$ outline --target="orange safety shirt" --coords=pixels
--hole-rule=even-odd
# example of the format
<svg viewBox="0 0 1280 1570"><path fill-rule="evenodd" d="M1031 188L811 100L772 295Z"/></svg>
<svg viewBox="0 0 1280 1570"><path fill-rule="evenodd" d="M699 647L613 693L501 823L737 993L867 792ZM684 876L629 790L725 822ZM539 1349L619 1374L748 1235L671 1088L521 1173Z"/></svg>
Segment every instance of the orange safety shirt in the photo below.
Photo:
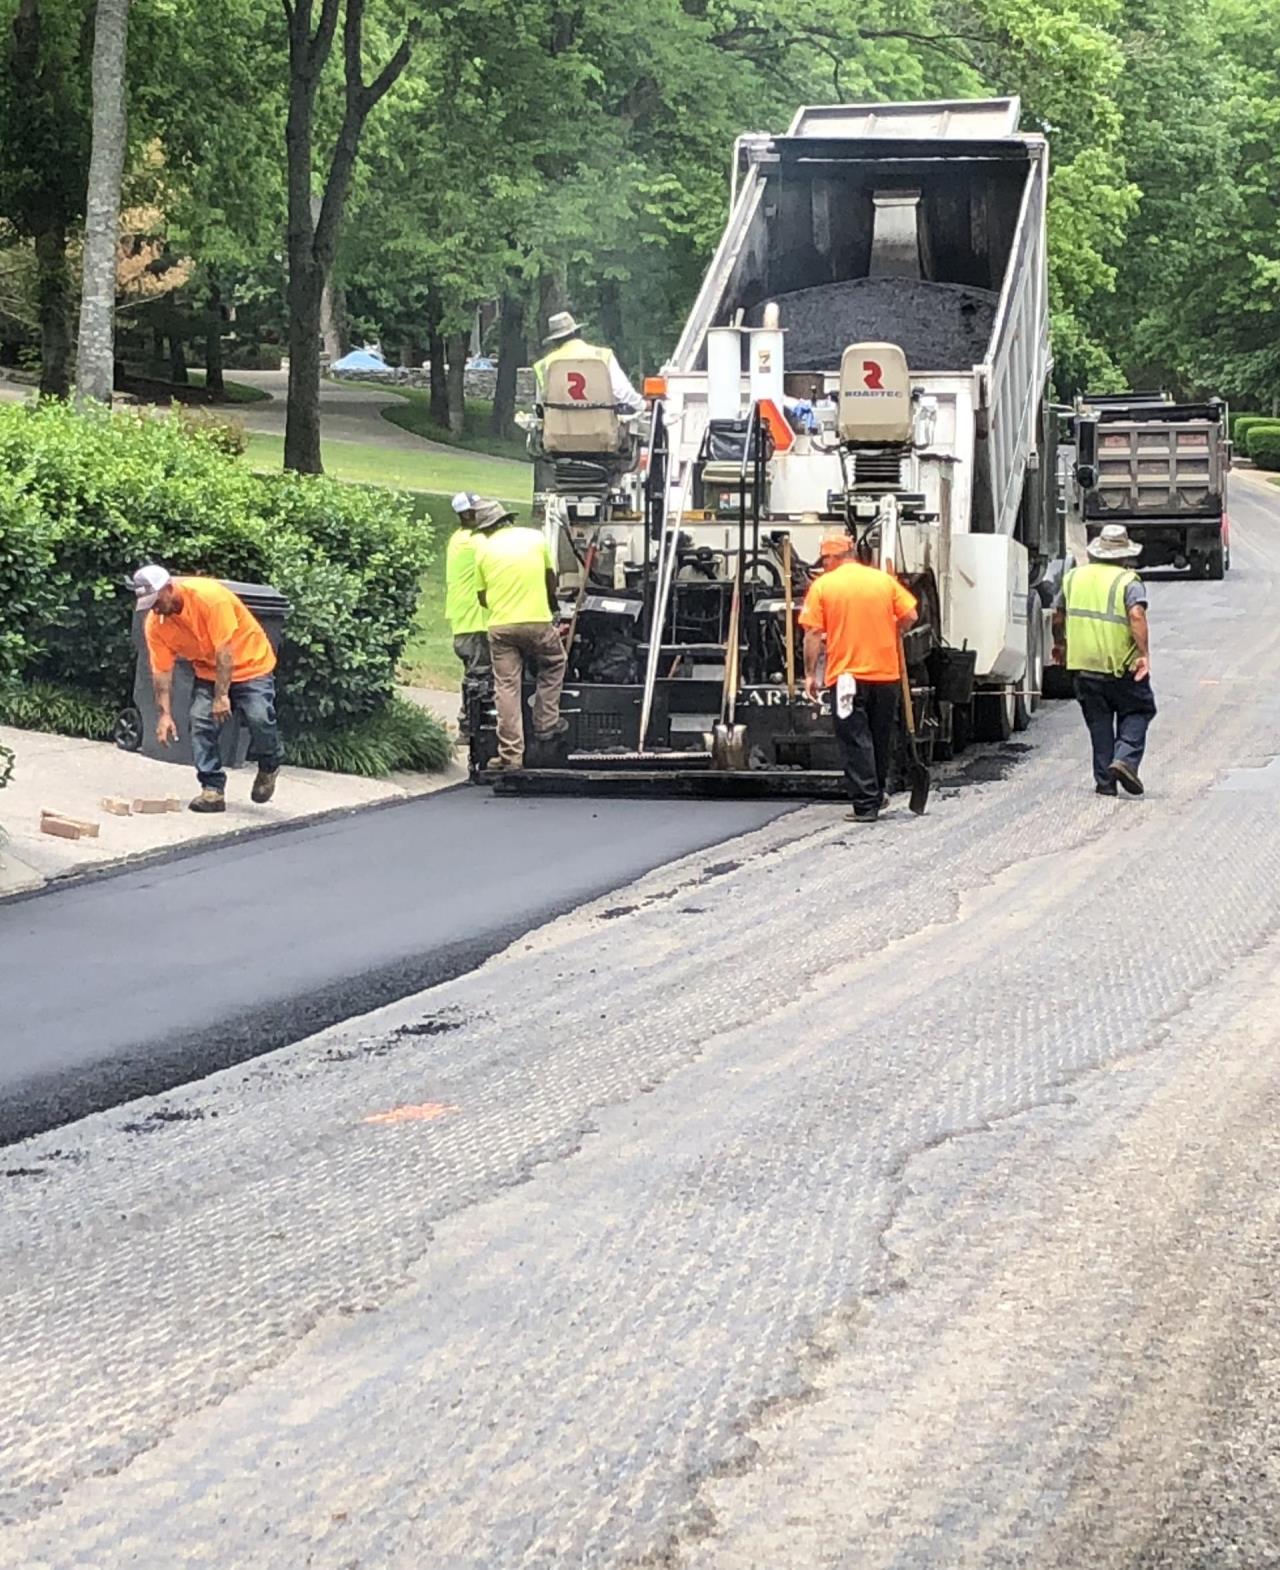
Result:
<svg viewBox="0 0 1280 1570"><path fill-rule="evenodd" d="M801 627L825 633L826 656L825 683L832 686L841 675L849 673L857 680L887 682L899 680L898 622L916 608L917 600L892 574L855 562L847 562L819 576L809 588L800 617Z"/></svg>
<svg viewBox="0 0 1280 1570"><path fill-rule="evenodd" d="M162 673L171 671L176 660L188 660L198 678L216 680L215 652L226 643L232 646L232 682L243 682L269 674L276 666L276 656L261 625L241 600L217 580L200 577L179 577L172 580L182 596L182 609L174 615L162 616L153 609L146 614L145 633L153 672Z"/></svg>

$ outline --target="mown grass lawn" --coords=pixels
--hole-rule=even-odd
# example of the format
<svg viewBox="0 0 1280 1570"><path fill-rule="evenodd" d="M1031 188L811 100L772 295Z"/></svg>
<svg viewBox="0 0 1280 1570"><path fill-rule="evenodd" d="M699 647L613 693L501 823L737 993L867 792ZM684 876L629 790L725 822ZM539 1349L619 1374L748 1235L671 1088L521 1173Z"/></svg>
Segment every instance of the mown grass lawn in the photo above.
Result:
<svg viewBox="0 0 1280 1570"><path fill-rule="evenodd" d="M325 471L340 480L450 496L460 490L471 490L506 502L522 513L528 512L532 496L532 465L521 468L467 450L443 453L426 450L420 454L370 443L326 440L321 444ZM256 469L279 469L283 460L283 437L252 432L248 437L247 459Z"/></svg>
<svg viewBox="0 0 1280 1570"><path fill-rule="evenodd" d="M430 440L524 463L530 463L523 438L508 438L493 436L488 429L493 407L489 401L472 399L466 400L464 432L460 437L430 421L429 392L420 389L388 386L384 389L404 400L403 406L392 405L381 408L382 417L398 427Z"/></svg>
<svg viewBox="0 0 1280 1570"><path fill-rule="evenodd" d="M223 404L248 404L270 400L271 395L263 389L224 378L224 393ZM202 370L193 370L188 372L190 384L204 387L206 380L206 373Z"/></svg>
<svg viewBox="0 0 1280 1570"><path fill-rule="evenodd" d="M446 543L455 523L450 499L457 490L470 490L503 500L521 517L527 519L531 503L532 467L523 474L506 464L460 449L457 454L407 454L370 444L331 441L323 443L323 457L327 473L349 483L382 485L409 492L416 514L432 520L434 559L422 581L419 605L401 663L401 678L407 685L450 688L458 685L459 669L444 611L444 564ZM246 459L259 470L279 469L282 461L282 438L250 434Z"/></svg>

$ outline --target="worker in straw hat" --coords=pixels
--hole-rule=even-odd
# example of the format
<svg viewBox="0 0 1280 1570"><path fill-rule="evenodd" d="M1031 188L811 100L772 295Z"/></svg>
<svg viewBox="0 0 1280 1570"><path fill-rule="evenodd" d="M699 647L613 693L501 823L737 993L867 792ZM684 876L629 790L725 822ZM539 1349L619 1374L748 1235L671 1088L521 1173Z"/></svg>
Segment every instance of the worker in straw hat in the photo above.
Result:
<svg viewBox="0 0 1280 1570"><path fill-rule="evenodd" d="M887 785L900 693L900 635L917 622L917 601L892 574L856 560L853 540L845 530L828 532L820 546L823 570L808 590L799 620L804 630L805 691L810 700L818 700L820 683L830 695L832 721L852 802L849 820L866 824L875 823L887 799ZM819 662L825 653L825 671L819 683Z"/></svg>
<svg viewBox="0 0 1280 1570"><path fill-rule="evenodd" d="M590 344L582 336L581 329L570 312L556 312L549 318L547 334L542 345L549 351L533 366L539 405L544 399L548 368L559 359L599 360L608 366L611 387L616 407L622 412L639 412L643 407L643 399L630 382L611 349Z"/></svg>
<svg viewBox="0 0 1280 1570"><path fill-rule="evenodd" d="M1144 793L1140 773L1149 725L1157 710L1152 688L1146 587L1132 565L1142 551L1121 524L1109 524L1088 544L1089 563L1067 570L1054 609L1054 661L1075 672L1075 691L1092 741L1094 784L1098 794L1115 797L1120 787L1135 797Z"/></svg>

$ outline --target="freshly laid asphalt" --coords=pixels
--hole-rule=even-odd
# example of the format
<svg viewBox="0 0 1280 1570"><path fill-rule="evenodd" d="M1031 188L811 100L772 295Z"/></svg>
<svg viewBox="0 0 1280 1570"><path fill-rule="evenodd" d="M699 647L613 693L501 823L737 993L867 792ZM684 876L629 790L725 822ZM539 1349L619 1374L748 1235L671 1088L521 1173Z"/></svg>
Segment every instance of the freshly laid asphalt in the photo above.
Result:
<svg viewBox="0 0 1280 1570"><path fill-rule="evenodd" d="M466 787L436 796L194 854L0 907L0 1142L12 1141L265 1052L471 969L527 930L655 867L767 822L784 809L776 805L497 800L486 790Z"/></svg>

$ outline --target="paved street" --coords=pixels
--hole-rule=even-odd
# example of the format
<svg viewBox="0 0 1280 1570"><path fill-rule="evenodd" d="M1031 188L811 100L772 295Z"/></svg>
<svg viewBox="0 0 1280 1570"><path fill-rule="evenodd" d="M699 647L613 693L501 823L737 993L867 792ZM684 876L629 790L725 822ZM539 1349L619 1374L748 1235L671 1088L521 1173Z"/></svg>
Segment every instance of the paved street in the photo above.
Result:
<svg viewBox="0 0 1280 1570"><path fill-rule="evenodd" d="M546 1570L585 1566L689 1570L1243 1570L1280 1563L1280 1330L1273 1290L1280 1247L1280 762L1279 626L1280 492L1245 475L1234 486L1234 570L1226 583L1157 582L1151 596L1157 719L1142 801L1095 798L1075 706L1055 705L1017 745L976 757L918 822L900 808L873 830L854 829L829 805L723 827L680 834L629 804L521 803L522 840L541 870L526 913L564 911L464 975L192 1084L91 1115L6 1148L0 1166L0 1567L262 1570ZM228 951L228 924L241 915L297 981L293 1008L346 948L356 976L379 941L374 885L351 873L352 845L332 886L291 859L299 899L266 913L186 882L131 901L89 902L125 879L0 910L0 965L17 912L67 911L1 979L6 1061L16 1063L11 998L42 988L51 1055L92 1034L94 1013L60 1026L96 972L104 1037L133 1015L190 1034L262 987ZM460 831L448 853L460 935L477 920ZM402 912L416 871L387 852L377 867ZM568 888L569 842L603 870ZM451 811L449 795L367 818Z"/></svg>
<svg viewBox="0 0 1280 1570"><path fill-rule="evenodd" d="M252 1057L472 968L526 930L655 866L767 821L783 810L773 804L719 804L696 816L665 803L579 803L496 800L489 792L462 788L442 796L324 820L289 832L236 842L0 908L0 983L7 1047L0 1064L0 1143Z"/></svg>

